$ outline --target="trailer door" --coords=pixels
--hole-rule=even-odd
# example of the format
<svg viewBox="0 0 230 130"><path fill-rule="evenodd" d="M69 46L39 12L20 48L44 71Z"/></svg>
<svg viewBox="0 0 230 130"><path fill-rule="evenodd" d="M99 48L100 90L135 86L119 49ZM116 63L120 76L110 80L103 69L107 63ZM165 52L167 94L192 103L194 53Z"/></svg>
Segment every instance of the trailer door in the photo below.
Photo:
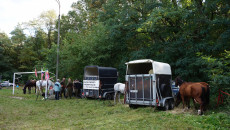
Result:
<svg viewBox="0 0 230 130"><path fill-rule="evenodd" d="M131 104L147 105L151 105L153 101L153 84L152 75L148 74L145 74L141 75L128 75L128 95L127 99L130 105Z"/></svg>

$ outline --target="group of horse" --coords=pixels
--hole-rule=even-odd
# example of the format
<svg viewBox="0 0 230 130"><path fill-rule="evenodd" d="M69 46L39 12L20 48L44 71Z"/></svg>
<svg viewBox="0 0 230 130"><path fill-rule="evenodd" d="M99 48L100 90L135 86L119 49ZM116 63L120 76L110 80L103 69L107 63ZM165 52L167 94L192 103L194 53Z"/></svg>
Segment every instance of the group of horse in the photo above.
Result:
<svg viewBox="0 0 230 130"><path fill-rule="evenodd" d="M82 83L80 81L76 80L73 82L69 77L68 82L66 82L66 78L63 78L61 82L60 81L61 87L60 96L62 99L62 95L66 98L72 98L72 96L76 96L77 98L81 96L80 90L82 87ZM54 85L54 83L50 80L37 80L39 81L33 80L28 80L25 85L23 89L23 93L26 94L26 90L28 89L30 95L32 87L35 87L35 92L37 96L37 99L39 96L43 96L45 95L44 92L46 86L48 91L49 90L53 89Z"/></svg>
<svg viewBox="0 0 230 130"><path fill-rule="evenodd" d="M206 110L209 103L210 88L208 83L204 82L186 82L181 79L178 76L175 80L175 85L179 87L179 91L175 97L176 99L175 104L176 108L182 101L183 105L183 110L186 104L189 110L190 106L190 101L192 98L195 107L197 110L196 103L200 104L200 109L198 110L198 114L201 115L203 114L204 110ZM73 96L73 90L75 94L75 96L81 96L80 89L82 89L82 84L77 80L76 79L73 83L69 77L68 82L66 85L66 80L64 77L61 82L61 86L62 86L60 94L61 98L63 93L65 98L71 97L70 98ZM25 86L23 90L24 94L26 93L26 88L28 88L30 94L31 92L31 87L35 86L35 92L37 93L37 97L43 94L43 89L47 86L49 91L51 86L54 86L54 83L50 80L47 81L43 80L35 81L37 80L29 80L25 85ZM115 91L114 98L114 104L116 104L116 99L118 94L119 101L120 103L120 94L125 94L125 84L121 83L116 83L114 86L114 93Z"/></svg>

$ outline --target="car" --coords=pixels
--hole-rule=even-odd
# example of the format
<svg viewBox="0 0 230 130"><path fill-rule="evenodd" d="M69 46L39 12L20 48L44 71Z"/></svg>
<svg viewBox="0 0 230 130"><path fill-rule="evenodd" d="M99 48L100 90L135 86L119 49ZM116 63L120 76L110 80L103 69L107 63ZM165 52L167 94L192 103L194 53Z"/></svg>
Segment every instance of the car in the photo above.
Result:
<svg viewBox="0 0 230 130"><path fill-rule="evenodd" d="M175 97L179 91L179 86L175 86L175 82L173 80L172 82L172 86L173 96Z"/></svg>
<svg viewBox="0 0 230 130"><path fill-rule="evenodd" d="M11 83L8 81L3 81L1 84L2 87L6 87L13 86L13 83Z"/></svg>

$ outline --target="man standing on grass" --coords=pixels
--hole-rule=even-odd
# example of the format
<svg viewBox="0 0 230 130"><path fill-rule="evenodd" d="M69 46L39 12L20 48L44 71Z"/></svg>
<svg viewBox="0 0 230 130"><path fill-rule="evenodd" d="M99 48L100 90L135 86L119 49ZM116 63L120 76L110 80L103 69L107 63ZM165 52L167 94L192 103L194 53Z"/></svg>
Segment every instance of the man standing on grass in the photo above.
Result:
<svg viewBox="0 0 230 130"><path fill-rule="evenodd" d="M57 79L57 83L56 81L54 88L55 94L55 99L58 100L59 100L59 95L61 87L61 84L59 83L60 81L61 80Z"/></svg>

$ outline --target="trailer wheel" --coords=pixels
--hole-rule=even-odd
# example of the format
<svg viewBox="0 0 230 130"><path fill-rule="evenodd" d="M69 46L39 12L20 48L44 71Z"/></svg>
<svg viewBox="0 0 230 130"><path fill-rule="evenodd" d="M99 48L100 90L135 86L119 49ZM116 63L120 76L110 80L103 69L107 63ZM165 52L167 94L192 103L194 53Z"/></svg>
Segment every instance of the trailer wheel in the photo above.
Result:
<svg viewBox="0 0 230 130"><path fill-rule="evenodd" d="M167 100L166 99L165 104L163 108L164 112L165 111L169 110L169 101Z"/></svg>
<svg viewBox="0 0 230 130"><path fill-rule="evenodd" d="M106 94L105 99L107 100L111 100L112 98L111 94Z"/></svg>
<svg viewBox="0 0 230 130"><path fill-rule="evenodd" d="M129 104L129 107L133 109L136 109L137 107L137 105Z"/></svg>
<svg viewBox="0 0 230 130"><path fill-rule="evenodd" d="M174 109L174 100L170 100L169 105L169 110L170 110Z"/></svg>

